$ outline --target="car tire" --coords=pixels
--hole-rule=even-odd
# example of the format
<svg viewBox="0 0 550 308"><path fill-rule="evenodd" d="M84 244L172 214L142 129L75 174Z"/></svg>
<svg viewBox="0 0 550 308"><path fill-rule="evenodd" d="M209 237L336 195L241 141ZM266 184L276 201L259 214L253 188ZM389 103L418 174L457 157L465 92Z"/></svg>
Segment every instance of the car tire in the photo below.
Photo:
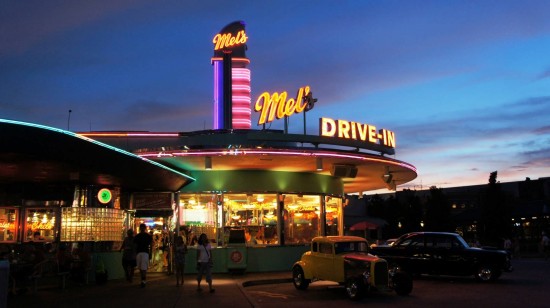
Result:
<svg viewBox="0 0 550 308"><path fill-rule="evenodd" d="M409 295L412 291L413 285L413 281L412 276L404 272L396 272L393 277L393 287L397 294L401 296L405 296Z"/></svg>
<svg viewBox="0 0 550 308"><path fill-rule="evenodd" d="M306 279L302 268L298 266L297 266L295 267L294 267L292 272L293 276L293 283L296 289L301 290L305 290L309 286L310 280Z"/></svg>
<svg viewBox="0 0 550 308"><path fill-rule="evenodd" d="M485 264L480 264L482 265L478 266L477 271L475 275L476 280L483 282L492 281L496 279L500 276L499 270L495 270L495 267L491 265Z"/></svg>
<svg viewBox="0 0 550 308"><path fill-rule="evenodd" d="M365 288L363 284L358 280L360 279L349 279L346 281L345 288L346 294L350 300L358 300L362 298L365 292Z"/></svg>

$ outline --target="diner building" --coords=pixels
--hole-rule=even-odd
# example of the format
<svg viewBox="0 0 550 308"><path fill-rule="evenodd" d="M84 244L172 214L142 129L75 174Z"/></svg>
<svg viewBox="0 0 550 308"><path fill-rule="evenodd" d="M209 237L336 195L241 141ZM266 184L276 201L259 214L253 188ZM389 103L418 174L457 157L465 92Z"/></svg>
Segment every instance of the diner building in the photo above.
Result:
<svg viewBox="0 0 550 308"><path fill-rule="evenodd" d="M310 240L317 235L344 235L343 211L348 202L348 195L383 188L393 189L416 178L416 168L411 164L395 159L396 137L394 132L359 122L319 116L317 133L307 134L306 116L314 116L316 100L310 86L297 85L295 98L286 93L261 93L253 104L251 98L249 60L245 55L247 36L244 23L239 21L228 25L213 38L214 54L212 60L214 83L213 129L189 132L147 132L121 131L81 132L76 135L63 131L64 143L45 147L28 146L36 151L62 152L63 160L92 161L85 164L91 170L99 170L89 175L97 182L82 181L82 173L66 172L73 185L65 191L73 196L61 204L50 205L42 204L38 213L31 204L1 204L5 219L26 222L50 220L47 210L53 207L61 209L54 221L61 222L61 228L43 234L62 241L104 241L112 244L110 257L103 256L109 267L120 267L119 256L113 253L122 240L125 228L133 228L145 222L155 236L158 257L169 261L170 252L165 253L167 238L184 229L190 248L185 271L194 272L194 237L206 233L213 244L214 272L241 271L256 272L286 270L309 248ZM87 232L73 232L74 211L101 215L107 208L114 222L112 237L100 237L98 226L86 220ZM93 157L92 153L81 158L66 150L73 142L109 145L108 151L120 156L132 156L135 162L125 164ZM303 134L288 133L289 117L303 120ZM285 121L284 130L266 129L266 124L276 120ZM101 190L105 186L113 196L106 205L101 203ZM26 240L25 226L17 225L12 231L22 229L14 241ZM113 168L113 174L104 176L101 161ZM257 129L251 129L253 111L258 115ZM161 271L171 271L164 261L157 269ZM122 270L113 268L114 276L122 275ZM26 178L26 183L34 185L33 178ZM29 158L32 163L42 155Z"/></svg>

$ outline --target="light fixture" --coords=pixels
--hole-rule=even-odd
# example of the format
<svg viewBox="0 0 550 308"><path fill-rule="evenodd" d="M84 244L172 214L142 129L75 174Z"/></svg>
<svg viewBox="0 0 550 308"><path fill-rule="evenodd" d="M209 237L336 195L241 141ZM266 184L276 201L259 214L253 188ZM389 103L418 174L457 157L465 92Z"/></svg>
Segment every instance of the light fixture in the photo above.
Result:
<svg viewBox="0 0 550 308"><path fill-rule="evenodd" d="M264 196L260 194L257 196L257 201L261 203L262 202L264 201Z"/></svg>
<svg viewBox="0 0 550 308"><path fill-rule="evenodd" d="M318 171L322 171L323 169L323 164L322 159L321 157L317 157L316 160L316 170Z"/></svg>
<svg viewBox="0 0 550 308"><path fill-rule="evenodd" d="M390 173L389 168L387 165L385 168L386 169L385 172L382 176L383 181L387 184L390 184L393 178L392 174Z"/></svg>
<svg viewBox="0 0 550 308"><path fill-rule="evenodd" d="M212 158L208 156L206 156L205 159L205 169L207 170L211 170L212 168Z"/></svg>

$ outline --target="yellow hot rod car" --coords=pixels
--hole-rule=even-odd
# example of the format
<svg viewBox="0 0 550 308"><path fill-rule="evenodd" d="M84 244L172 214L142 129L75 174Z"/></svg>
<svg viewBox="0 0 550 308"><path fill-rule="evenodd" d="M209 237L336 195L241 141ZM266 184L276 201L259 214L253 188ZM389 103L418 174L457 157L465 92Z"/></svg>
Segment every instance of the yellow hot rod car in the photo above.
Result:
<svg viewBox="0 0 550 308"><path fill-rule="evenodd" d="M318 280L333 281L345 286L346 294L350 299L355 300L372 291L377 290L381 291L394 290L400 295L408 295L412 290L412 279L410 275L400 271L398 267L388 270L388 263L383 259L368 253L368 243L364 238L353 236L324 236L314 238L311 243L311 250L304 253L299 261L295 262L292 268L293 282L296 289L306 290L310 283Z"/></svg>

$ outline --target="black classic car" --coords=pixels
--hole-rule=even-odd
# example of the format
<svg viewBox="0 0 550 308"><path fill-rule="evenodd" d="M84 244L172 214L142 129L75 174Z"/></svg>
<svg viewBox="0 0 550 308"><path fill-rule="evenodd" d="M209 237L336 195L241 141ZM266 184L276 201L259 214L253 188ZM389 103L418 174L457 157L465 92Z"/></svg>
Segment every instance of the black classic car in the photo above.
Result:
<svg viewBox="0 0 550 308"><path fill-rule="evenodd" d="M496 280L504 272L512 272L512 268L509 255L506 251L493 248L471 248L459 234L442 232L412 232L399 237L391 246L380 246L371 248L369 252L387 260L390 267L398 267L403 271L413 274L468 276L472 275L480 281L487 281Z"/></svg>

